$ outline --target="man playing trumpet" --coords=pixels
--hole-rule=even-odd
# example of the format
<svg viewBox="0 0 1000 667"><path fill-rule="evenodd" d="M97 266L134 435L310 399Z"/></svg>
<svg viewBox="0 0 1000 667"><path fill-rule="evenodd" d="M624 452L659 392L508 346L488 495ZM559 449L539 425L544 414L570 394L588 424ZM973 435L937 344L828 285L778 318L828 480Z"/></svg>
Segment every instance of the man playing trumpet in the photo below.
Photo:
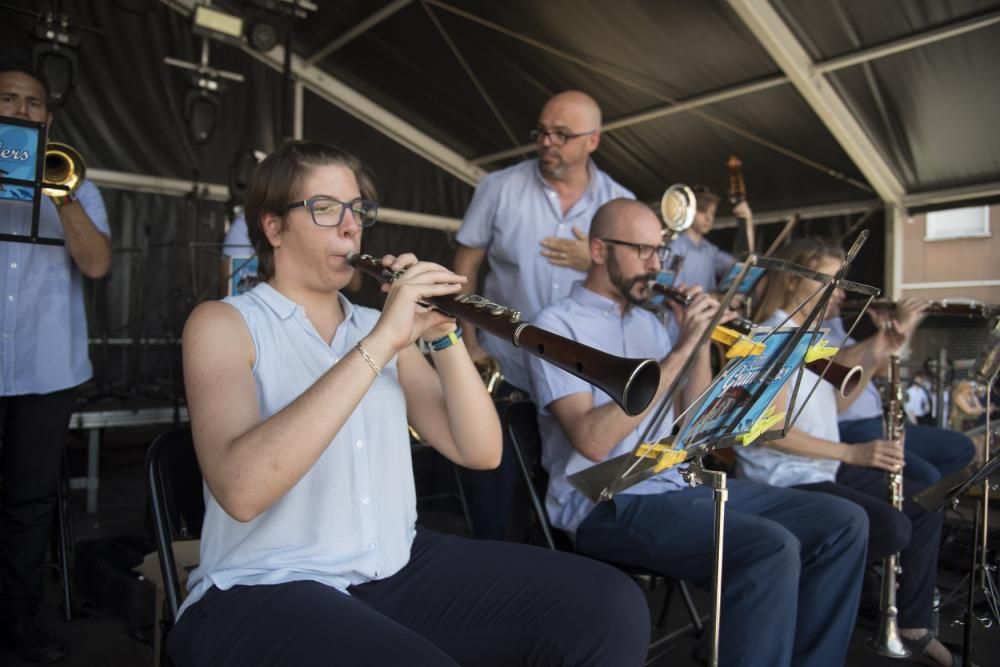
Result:
<svg viewBox="0 0 1000 667"><path fill-rule="evenodd" d="M65 656L64 644L40 626L37 615L42 598L42 569L55 507L55 497L66 431L76 400L76 388L91 377L82 283L83 277L100 278L108 272L111 258L110 231L102 197L94 184L84 179L76 192L41 199L38 230L41 237L65 239L65 246L0 242L0 294L4 304L0 345L0 427L2 431L0 545L0 640L30 662L52 662ZM48 86L42 76L23 63L10 62L0 65L0 115L50 125L54 118L48 107ZM32 207L0 198L0 233L27 236L31 230Z"/></svg>

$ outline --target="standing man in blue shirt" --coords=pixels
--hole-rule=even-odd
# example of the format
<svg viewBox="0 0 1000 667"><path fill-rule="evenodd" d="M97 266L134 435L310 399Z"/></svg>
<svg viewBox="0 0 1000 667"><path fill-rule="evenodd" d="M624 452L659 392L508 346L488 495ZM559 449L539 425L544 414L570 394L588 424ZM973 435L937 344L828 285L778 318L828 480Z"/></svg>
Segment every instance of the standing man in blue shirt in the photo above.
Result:
<svg viewBox="0 0 1000 667"><path fill-rule="evenodd" d="M535 319L538 326L618 356L660 358L661 381L657 396L644 413L634 417L624 414L605 393L561 370L529 361L543 444L543 463L550 475L545 507L554 525L573 536L578 552L605 561L646 568L700 584L709 583L713 567L713 506L711 488L687 486L676 469L668 470L596 505L567 482L570 475L633 449L661 399L688 357L696 356L680 400L687 406L707 387L711 377L707 347L695 346L720 304L696 288L688 292L696 297L686 310L675 309L680 334L674 343L656 315L639 306L649 298L648 282L661 268L662 249L659 220L649 208L638 202L617 199L600 208L591 227L590 248L592 264L584 281L574 284L570 295L542 311ZM725 525L720 664L775 667L797 665L843 665L859 600L868 527L867 517L859 507L841 498L732 480ZM673 420L671 412L664 422L668 430Z"/></svg>
<svg viewBox="0 0 1000 667"><path fill-rule="evenodd" d="M74 194L42 199L38 231L42 237L65 238L65 246L0 242L0 422L2 445L0 467L0 641L30 662L53 662L66 656L64 644L41 627L37 615L43 597L42 569L55 507L55 496L66 431L75 402L77 387L91 377L82 286L83 277L100 278L108 272L111 260L110 231L103 201L97 187L86 179ZM0 65L0 115L52 125L53 116L48 107L48 87L44 79L25 64L9 63ZM31 224L31 205L0 200L0 233L28 236Z"/></svg>
<svg viewBox="0 0 1000 667"><path fill-rule="evenodd" d="M600 144L601 111L594 99L581 91L566 91L551 98L541 110L536 127L530 132L537 145L537 156L486 176L478 185L456 238L455 272L468 278L463 292L478 293L477 279L484 259L489 264L481 294L492 301L520 311L524 319L529 319L544 307L567 295L573 282L582 278L590 262L587 235L594 213L604 203L615 198L634 198L633 194L596 167L591 157ZM469 474L474 532L480 538L503 539L517 472L507 444L499 470ZM507 342L488 335L479 337L472 326L464 325L467 349L476 363L491 357L498 361L505 379L496 396L527 395L530 389L525 355Z"/></svg>

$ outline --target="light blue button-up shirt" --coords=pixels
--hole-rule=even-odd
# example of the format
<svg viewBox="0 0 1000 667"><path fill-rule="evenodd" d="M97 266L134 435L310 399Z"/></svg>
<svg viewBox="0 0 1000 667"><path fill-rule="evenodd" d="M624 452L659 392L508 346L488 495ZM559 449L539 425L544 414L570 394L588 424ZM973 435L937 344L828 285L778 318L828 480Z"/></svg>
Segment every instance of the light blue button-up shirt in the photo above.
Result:
<svg viewBox="0 0 1000 667"><path fill-rule="evenodd" d="M83 294L83 277L65 246L58 246L0 241L0 383L0 395L7 396L48 393L76 386L92 377L92 368L88 354L88 333ZM0 200L0 233L29 236L31 227L31 203ZM110 238L110 233L105 206L97 187L86 179L74 195L99 231ZM39 235L48 238L64 238L64 230L55 206L48 197L42 197L39 218Z"/></svg>
<svg viewBox="0 0 1000 667"><path fill-rule="evenodd" d="M698 243L691 240L686 233L682 233L670 244L671 252L676 255L684 256L685 260L676 280L687 285L699 285L707 292L715 292L718 284L718 278L728 270L735 262L734 257L703 237Z"/></svg>
<svg viewBox="0 0 1000 667"><path fill-rule="evenodd" d="M407 564L415 532L416 504L405 403L394 356L318 460L286 494L255 519L241 524L225 513L205 486L206 515L201 538L199 567L192 572L183 609L190 607L212 586L224 590L236 585L261 585L312 580L346 592L348 586L391 576ZM303 308L263 282L250 291L224 300L241 312L254 343L256 360L253 370L262 421L279 411L310 387L370 332L379 316L378 311L351 305L343 295L338 295L345 317L328 346L316 331Z"/></svg>
<svg viewBox="0 0 1000 667"><path fill-rule="evenodd" d="M244 215L240 213L232 222L229 229L226 233L223 241L222 254L226 257L236 257L241 258L254 256L255 251L249 238L248 230L246 220Z"/></svg>
<svg viewBox="0 0 1000 667"><path fill-rule="evenodd" d="M609 353L625 357L663 359L673 346L664 326L654 314L642 308L629 307L623 316L617 303L587 289L579 282L573 285L570 295L542 311L535 319L539 327ZM595 505L575 488L566 480L569 476L595 465L573 447L558 421L547 409L553 401L578 393L590 393L595 408L613 400L606 393L590 384L534 356L529 356L529 364L535 401L539 408L539 424L543 446L543 464L550 476L546 502L547 510L553 525L572 534ZM670 469L630 488L625 493L639 495L678 490L687 486L676 469ZM612 458L634 449L652 416L654 410L608 454ZM663 423L664 432L660 437L669 433L673 414L671 409Z"/></svg>
<svg viewBox="0 0 1000 667"><path fill-rule="evenodd" d="M882 400L878 389L874 383L870 381L864 388L860 395L838 416L839 421L848 421L878 417L881 418L883 414ZM832 347L848 347L855 344L856 340L852 337L848 338L841 317L824 321L822 326L830 329L826 337Z"/></svg>
<svg viewBox="0 0 1000 667"><path fill-rule="evenodd" d="M836 460L792 454L759 444L743 447L734 447L737 457L736 471L739 478L780 487L835 481L841 463ZM837 426L837 407L835 389L830 382L820 380L820 376L805 368L794 407L795 414L788 414L789 419L797 415L794 427L811 436L833 442L839 442L839 430ZM784 311L778 310L761 325L766 326L778 326L789 316ZM794 388L796 380L794 375L785 386L790 391ZM787 404L777 409L787 411Z"/></svg>
<svg viewBox="0 0 1000 667"><path fill-rule="evenodd" d="M487 250L488 271L481 295L495 302L522 312L522 319L529 320L543 308L568 295L573 282L582 279L584 272L551 264L541 253L540 240L551 236L574 240L573 226L589 234L592 219L600 205L617 198L634 199L634 195L597 168L592 161L589 165L590 181L586 191L564 216L558 193L544 181L538 169L538 159L531 159L489 174L478 185L455 240L467 247ZM513 385L529 391L529 379L525 355L507 342L485 334L479 338L482 347L501 364L504 376Z"/></svg>

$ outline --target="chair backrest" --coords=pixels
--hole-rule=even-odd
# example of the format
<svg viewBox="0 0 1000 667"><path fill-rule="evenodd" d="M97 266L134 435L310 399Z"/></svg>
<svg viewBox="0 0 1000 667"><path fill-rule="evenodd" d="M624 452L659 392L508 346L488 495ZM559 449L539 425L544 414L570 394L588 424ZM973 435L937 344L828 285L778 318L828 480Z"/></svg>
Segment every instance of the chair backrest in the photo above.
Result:
<svg viewBox="0 0 1000 667"><path fill-rule="evenodd" d="M159 435L150 445L146 459L147 482L160 564L168 610L170 626L175 622L182 594L173 553L172 544L175 540L200 538L205 511L201 473L196 459L190 427L185 425L173 428Z"/></svg>
<svg viewBox="0 0 1000 667"><path fill-rule="evenodd" d="M548 480L548 476L541 464L541 437L538 425L536 404L529 400L515 401L507 406L503 416L504 427L518 462L520 472L528 494L535 524L542 534L546 546L553 550L557 550L557 540L562 541L563 535L554 533L550 525L543 501L546 495Z"/></svg>

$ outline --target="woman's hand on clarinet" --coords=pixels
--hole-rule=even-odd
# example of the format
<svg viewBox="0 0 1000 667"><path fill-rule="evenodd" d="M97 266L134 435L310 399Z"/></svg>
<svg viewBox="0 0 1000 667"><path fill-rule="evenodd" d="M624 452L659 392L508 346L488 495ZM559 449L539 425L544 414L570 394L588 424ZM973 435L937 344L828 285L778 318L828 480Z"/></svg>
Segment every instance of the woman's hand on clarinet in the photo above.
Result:
<svg viewBox="0 0 1000 667"><path fill-rule="evenodd" d="M903 446L901 442L877 439L866 443L848 446L849 457L846 462L853 465L881 469L892 473L899 472L904 465Z"/></svg>
<svg viewBox="0 0 1000 667"><path fill-rule="evenodd" d="M388 295L375 331L382 330L394 349L398 351L413 343L419 338L434 340L446 335L455 329L455 319L430 307L426 300L435 297L457 294L468 279L435 263L421 262L410 252L399 256L385 255L381 263L389 270L402 273L394 282L382 284L382 290Z"/></svg>

